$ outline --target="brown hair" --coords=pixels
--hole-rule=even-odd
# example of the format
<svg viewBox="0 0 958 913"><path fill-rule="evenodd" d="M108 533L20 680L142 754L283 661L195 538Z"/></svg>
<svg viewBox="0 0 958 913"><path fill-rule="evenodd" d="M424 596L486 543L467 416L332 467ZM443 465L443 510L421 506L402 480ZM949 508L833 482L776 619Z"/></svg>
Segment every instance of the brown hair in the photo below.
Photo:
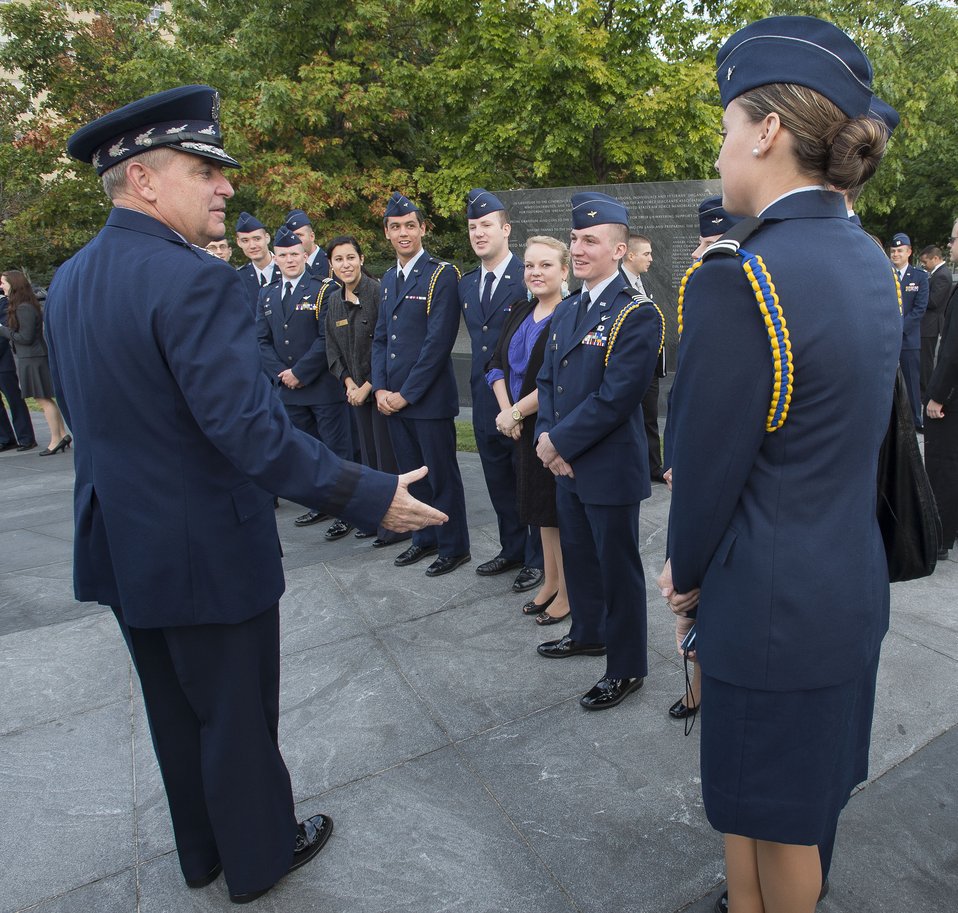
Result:
<svg viewBox="0 0 958 913"><path fill-rule="evenodd" d="M42 315L42 310L31 285L25 274L19 270L12 270L1 273L10 285L6 317L7 325L11 330L16 331L21 328L16 313L17 307L21 304L26 303L31 305Z"/></svg>
<svg viewBox="0 0 958 913"><path fill-rule="evenodd" d="M759 122L772 113L778 114L783 127L794 137L794 153L800 167L804 172L840 189L859 187L874 175L885 151L889 134L884 124L868 117L849 118L835 105L821 94L807 87L791 84L770 84L747 92L737 98L751 122Z"/></svg>

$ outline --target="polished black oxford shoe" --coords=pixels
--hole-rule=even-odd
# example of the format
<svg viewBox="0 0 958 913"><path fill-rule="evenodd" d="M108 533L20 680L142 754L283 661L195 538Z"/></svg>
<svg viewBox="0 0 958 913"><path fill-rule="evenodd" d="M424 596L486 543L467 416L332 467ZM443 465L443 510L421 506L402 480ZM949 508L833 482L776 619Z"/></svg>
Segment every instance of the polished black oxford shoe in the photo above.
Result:
<svg viewBox="0 0 958 913"><path fill-rule="evenodd" d="M338 519L324 532L324 538L329 541L336 541L346 536L353 528L350 524L343 520Z"/></svg>
<svg viewBox="0 0 958 913"><path fill-rule="evenodd" d="M395 566L402 567L408 566L416 563L429 555L435 554L438 550L437 546L424 547L413 544L399 555L394 561Z"/></svg>
<svg viewBox="0 0 958 913"><path fill-rule="evenodd" d="M457 556L443 557L438 557L429 567L425 572L427 576L432 577L440 576L450 572L467 563L472 559L470 553L465 553Z"/></svg>
<svg viewBox="0 0 958 913"><path fill-rule="evenodd" d="M4 444L0 445L0 453L5 452L9 450L19 449L18 445L15 441L11 441Z"/></svg>
<svg viewBox="0 0 958 913"><path fill-rule="evenodd" d="M25 444L19 445L16 448L18 452L23 452L35 449L38 445L36 441Z"/></svg>
<svg viewBox="0 0 958 913"><path fill-rule="evenodd" d="M625 678L621 679L604 677L580 699L581 706L588 710L598 710L607 709L620 703L631 693L641 688L644 683L644 678Z"/></svg>
<svg viewBox="0 0 958 913"><path fill-rule="evenodd" d="M562 658L579 655L602 656L607 652L604 644L591 644L575 642L568 634L560 639L545 642L538 645L537 652L541 655L548 658Z"/></svg>
<svg viewBox="0 0 958 913"><path fill-rule="evenodd" d="M299 823L292 861L287 873L291 872L302 866L315 857L327 842L333 830L333 821L328 815L318 814ZM276 885L272 885L261 890L240 894L230 893L230 899L233 903L242 904L249 903L263 896Z"/></svg>
<svg viewBox="0 0 958 913"><path fill-rule="evenodd" d="M188 878L184 879L189 889L201 889L213 883L219 876L222 871L222 865L218 862L204 875L194 879Z"/></svg>
<svg viewBox="0 0 958 913"><path fill-rule="evenodd" d="M294 525L298 527L304 527L325 520L330 519L329 515L318 511L311 510L306 513L298 517L294 521Z"/></svg>
<svg viewBox="0 0 958 913"><path fill-rule="evenodd" d="M544 574L543 570L537 568L525 566L516 577L512 587L513 591L519 593L528 591L538 586L542 581Z"/></svg>
<svg viewBox="0 0 958 913"><path fill-rule="evenodd" d="M484 576L494 576L518 567L522 567L522 561L509 559L500 554L494 558L477 566L476 571L477 575Z"/></svg>

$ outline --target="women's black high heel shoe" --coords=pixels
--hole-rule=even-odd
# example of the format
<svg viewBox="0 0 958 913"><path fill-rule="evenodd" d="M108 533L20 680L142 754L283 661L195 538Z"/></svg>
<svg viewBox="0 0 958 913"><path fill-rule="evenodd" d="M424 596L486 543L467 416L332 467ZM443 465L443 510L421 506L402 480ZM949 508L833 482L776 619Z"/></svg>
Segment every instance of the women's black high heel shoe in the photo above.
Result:
<svg viewBox="0 0 958 913"><path fill-rule="evenodd" d="M70 434L66 434L53 448L47 448L39 452L38 456L43 456L52 455L64 451L70 447L72 443L72 437Z"/></svg>

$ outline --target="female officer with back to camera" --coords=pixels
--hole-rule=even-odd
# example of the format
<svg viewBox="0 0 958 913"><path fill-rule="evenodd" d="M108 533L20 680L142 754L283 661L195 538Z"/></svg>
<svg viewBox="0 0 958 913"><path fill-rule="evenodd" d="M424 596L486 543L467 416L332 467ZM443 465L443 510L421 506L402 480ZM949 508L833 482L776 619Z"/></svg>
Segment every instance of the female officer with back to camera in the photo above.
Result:
<svg viewBox="0 0 958 913"><path fill-rule="evenodd" d="M825 186L858 187L874 174L888 141L885 126L867 116L872 98L870 63L850 38L831 24L807 17L776 17L755 22L733 35L719 51L717 76L723 104L723 142L718 161L726 210L765 221L726 255L715 247L689 270L680 295L682 340L672 396L673 488L667 564L659 583L677 615L697 609L697 651L703 674L701 755L703 798L710 824L725 835L730 913L812 913L827 873L839 815L855 785L865 779L879 650L888 625L889 593L887 566L876 516L877 453L888 425L901 332L897 294L886 259L868 236L848 220L843 198Z"/></svg>

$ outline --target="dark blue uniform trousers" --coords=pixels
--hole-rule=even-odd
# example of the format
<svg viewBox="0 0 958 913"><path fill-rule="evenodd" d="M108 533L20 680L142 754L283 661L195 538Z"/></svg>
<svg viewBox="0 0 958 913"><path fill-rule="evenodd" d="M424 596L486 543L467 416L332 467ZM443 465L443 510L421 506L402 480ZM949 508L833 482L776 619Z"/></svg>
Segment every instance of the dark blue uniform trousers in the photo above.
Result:
<svg viewBox="0 0 958 913"><path fill-rule="evenodd" d="M297 829L289 775L278 746L279 690L279 605L239 624L183 626L145 629L127 626L120 607L112 607L140 678L152 739L167 793L181 868L186 879L199 879L220 861L231 893L246 893L269 887L285 875L291 865Z"/></svg>
<svg viewBox="0 0 958 913"><path fill-rule="evenodd" d="M538 529L523 525L519 519L517 497L517 483L515 465L515 441L497 432L495 436L488 435L474 423L474 431L486 485L497 519L502 555L511 561L521 561L526 566L543 569L542 544ZM531 416L526 421L534 421L536 416Z"/></svg>
<svg viewBox="0 0 958 913"><path fill-rule="evenodd" d="M576 495L561 486L557 486L557 504L564 569L572 614L571 639L585 643L604 643L607 649L607 676L613 678L645 677L648 669L646 593L644 573L639 552L639 503L612 506L583 504Z"/></svg>
<svg viewBox="0 0 958 913"><path fill-rule="evenodd" d="M335 454L345 460L353 460L353 448L349 417L346 411L349 407L344 403L314 404L305 405L301 404L285 403L285 407L290 419L295 426L321 441Z"/></svg>
<svg viewBox="0 0 958 913"><path fill-rule="evenodd" d="M21 445L31 444L35 438L34 431L28 408L23 400L16 372L12 371L0 371L0 388L9 406L13 422L12 426L5 410L0 403L0 445L16 442Z"/></svg>
<svg viewBox="0 0 958 913"><path fill-rule="evenodd" d="M902 349L900 353L900 365L906 385L916 427L923 427L923 409L920 392L920 349Z"/></svg>
<svg viewBox="0 0 958 913"><path fill-rule="evenodd" d="M414 496L447 514L450 520L440 526L433 526L414 532L412 539L413 544L423 547L438 547L439 557L453 557L469 552L470 545L462 480L456 454L455 424L453 418L433 419L404 418L402 412L386 417L396 459L401 472L409 472L425 464L429 469L427 477L412 485L409 490Z"/></svg>

